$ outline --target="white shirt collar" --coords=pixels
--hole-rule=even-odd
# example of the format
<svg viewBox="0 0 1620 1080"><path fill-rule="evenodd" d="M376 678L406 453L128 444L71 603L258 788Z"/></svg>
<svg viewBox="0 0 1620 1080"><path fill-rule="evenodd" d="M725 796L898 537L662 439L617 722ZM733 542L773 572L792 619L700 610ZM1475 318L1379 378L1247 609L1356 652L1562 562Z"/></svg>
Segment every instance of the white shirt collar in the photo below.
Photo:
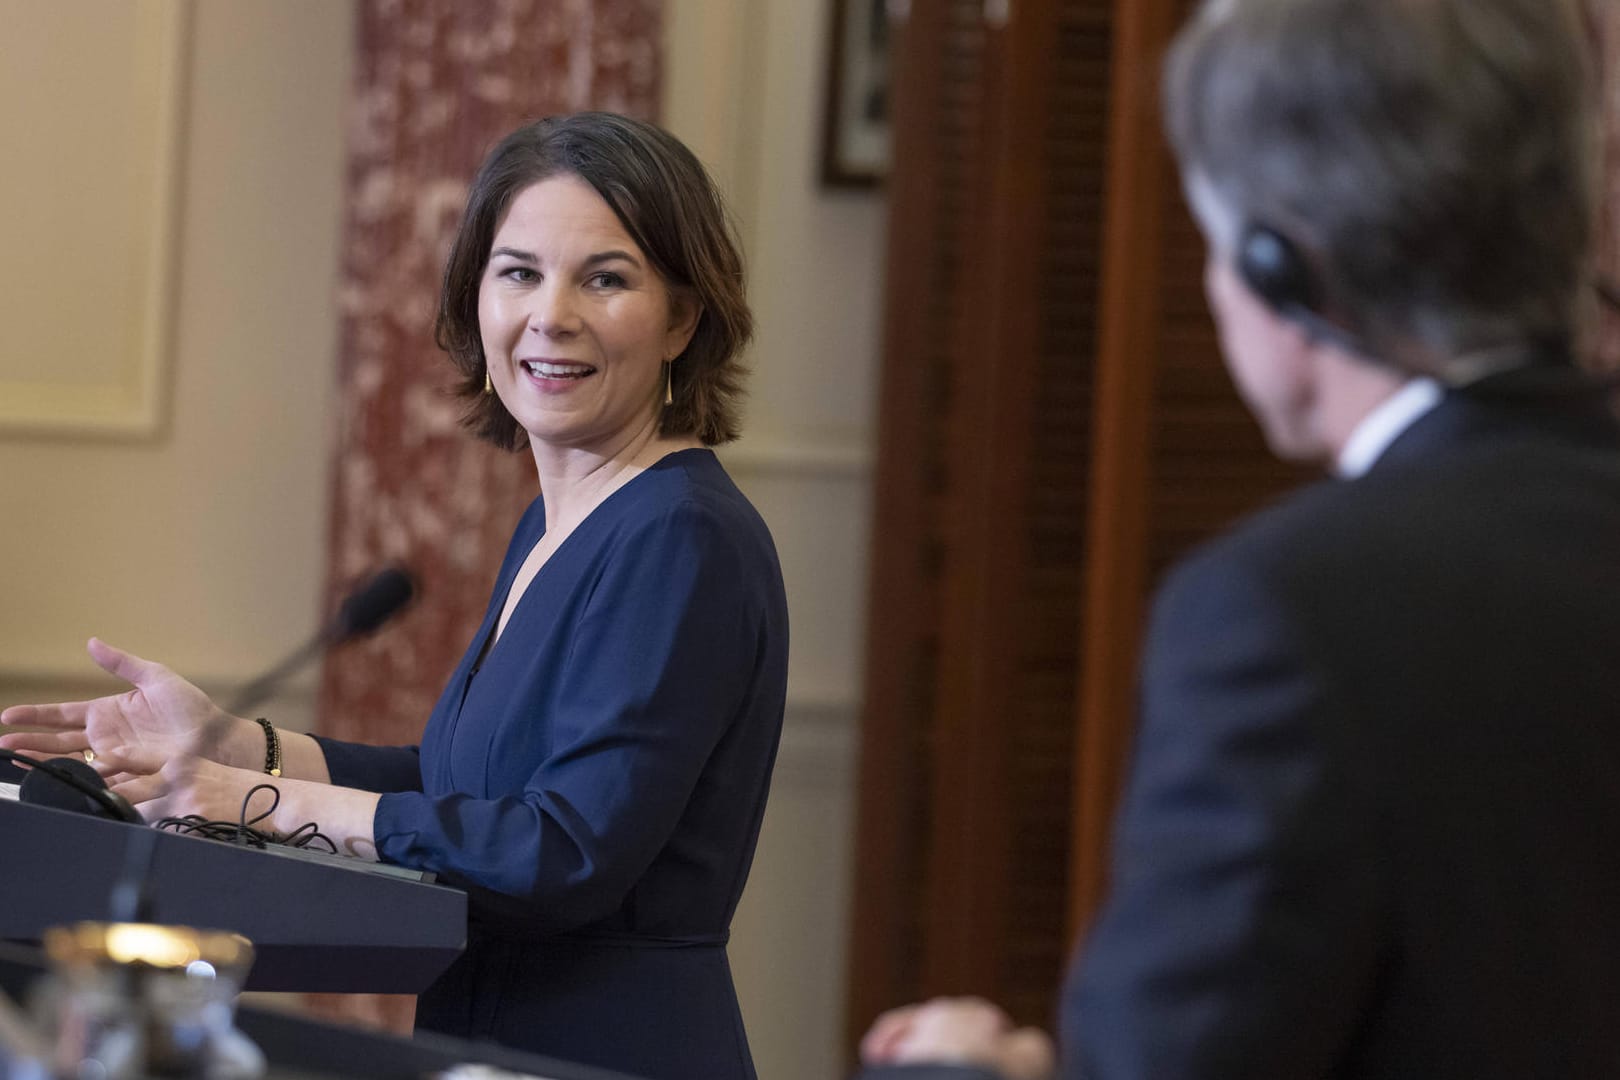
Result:
<svg viewBox="0 0 1620 1080"><path fill-rule="evenodd" d="M1354 428L1336 459L1336 472L1342 478L1351 479L1365 474L1396 439L1414 423L1438 404L1444 395L1441 386L1435 379L1421 377L1410 380L1366 415Z"/></svg>

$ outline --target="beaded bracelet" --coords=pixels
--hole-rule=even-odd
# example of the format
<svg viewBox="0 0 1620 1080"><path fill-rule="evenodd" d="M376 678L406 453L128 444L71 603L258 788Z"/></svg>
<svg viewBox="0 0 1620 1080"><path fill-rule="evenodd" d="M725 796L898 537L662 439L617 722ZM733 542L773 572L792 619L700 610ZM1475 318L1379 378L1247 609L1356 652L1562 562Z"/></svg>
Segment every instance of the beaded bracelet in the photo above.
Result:
<svg viewBox="0 0 1620 1080"><path fill-rule="evenodd" d="M280 777L282 773L282 759L280 739L275 727L265 718L257 718L256 721L264 731L266 740L266 753L264 769L265 773L275 777Z"/></svg>

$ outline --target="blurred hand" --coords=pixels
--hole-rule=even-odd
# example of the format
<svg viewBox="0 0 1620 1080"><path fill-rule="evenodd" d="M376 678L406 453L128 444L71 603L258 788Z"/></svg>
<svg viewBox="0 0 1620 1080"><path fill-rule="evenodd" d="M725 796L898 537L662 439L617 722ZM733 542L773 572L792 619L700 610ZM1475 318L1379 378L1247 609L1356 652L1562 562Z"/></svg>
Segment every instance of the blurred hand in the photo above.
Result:
<svg viewBox="0 0 1620 1080"><path fill-rule="evenodd" d="M87 652L99 667L132 684L133 690L84 702L15 706L0 713L0 724L39 729L0 736L0 747L43 757L83 756L86 749L94 751L93 765L106 776L117 772L110 760L131 753L151 752L167 757L196 753L199 734L210 721L227 716L200 689L167 668L91 638Z"/></svg>
<svg viewBox="0 0 1620 1080"><path fill-rule="evenodd" d="M243 803L252 788L270 779L261 773L229 767L188 754L168 755L148 750L109 754L109 766L125 778L112 788L135 805L149 823L163 818L197 815L211 821L237 822L244 819ZM250 820L273 805L276 798L267 792L255 796L244 817ZM263 831L274 831L268 820L255 826Z"/></svg>
<svg viewBox="0 0 1620 1080"><path fill-rule="evenodd" d="M1055 1051L1050 1037L1033 1027L1016 1028L1004 1011L980 998L937 998L927 1002L892 1010L880 1016L861 1042L861 1057L867 1065L892 1064L937 1064L970 1065L993 1069L1010 1080L1051 1080L1055 1075Z"/></svg>

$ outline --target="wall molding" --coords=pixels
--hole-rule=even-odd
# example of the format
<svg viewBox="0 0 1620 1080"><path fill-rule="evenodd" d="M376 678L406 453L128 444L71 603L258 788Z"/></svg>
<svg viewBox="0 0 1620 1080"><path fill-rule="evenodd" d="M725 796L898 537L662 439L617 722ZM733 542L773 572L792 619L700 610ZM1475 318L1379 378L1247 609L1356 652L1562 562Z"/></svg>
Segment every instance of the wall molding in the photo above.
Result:
<svg viewBox="0 0 1620 1080"><path fill-rule="evenodd" d="M78 700L120 692L128 688L128 684L99 670L86 656L83 661L70 667L53 665L0 665L0 707L24 703L26 699L7 700L11 695L36 690L73 696L54 700ZM313 707L318 691L318 677L308 674L300 678L290 680L279 688L271 700L282 703ZM244 685L260 672L226 676L216 674L204 675L182 672L187 679L217 699L224 699L236 688Z"/></svg>
<svg viewBox="0 0 1620 1080"><path fill-rule="evenodd" d="M665 14L668 53L704 57L703 65L666 64L661 97L665 124L693 149L718 182L739 226L745 250L753 248L758 199L758 131L763 122L761 94L744 92L745 87L761 85L760 73L765 31L765 5L753 0L671 0Z"/></svg>
<svg viewBox="0 0 1620 1080"><path fill-rule="evenodd" d="M114 171L131 228L126 246L98 237L91 246L112 244L96 265L82 272L103 277L96 288L116 293L122 286L132 306L128 325L110 328L107 345L121 352L116 372L99 381L55 381L48 376L65 368L61 358L46 354L36 375L0 379L0 433L85 438L153 438L165 420L176 291L177 203L184 158L184 114L192 0L133 0L134 31L128 43L130 83L105 96L127 119L130 158ZM31 160L28 146L12 147L17 160ZM28 251L13 249L12 258L29 258ZM70 66L78 57L63 56L63 63ZM50 154L32 155L32 159L47 160Z"/></svg>
<svg viewBox="0 0 1620 1080"><path fill-rule="evenodd" d="M853 753L855 728L858 722L859 703L845 696L792 691L786 703L783 740L783 752L842 761ZM77 700L120 692L128 686L113 676L102 674L87 660L73 669L0 665L0 708L30 700L26 695L32 690L72 695L58 700ZM271 700L279 705L314 709L319 689L317 676L307 674L282 686ZM216 698L226 697L231 690L246 683L258 673L236 676L186 677ZM25 695L14 700L7 700L14 694Z"/></svg>
<svg viewBox="0 0 1620 1080"><path fill-rule="evenodd" d="M720 448L718 454L729 470L772 475L867 480L873 472L875 455L870 445L863 441L805 440L751 439L746 437L738 443Z"/></svg>
<svg viewBox="0 0 1620 1080"><path fill-rule="evenodd" d="M858 705L855 701L790 696L787 705L782 738L773 779L774 784L794 787L852 791L855 783L857 746L856 735Z"/></svg>

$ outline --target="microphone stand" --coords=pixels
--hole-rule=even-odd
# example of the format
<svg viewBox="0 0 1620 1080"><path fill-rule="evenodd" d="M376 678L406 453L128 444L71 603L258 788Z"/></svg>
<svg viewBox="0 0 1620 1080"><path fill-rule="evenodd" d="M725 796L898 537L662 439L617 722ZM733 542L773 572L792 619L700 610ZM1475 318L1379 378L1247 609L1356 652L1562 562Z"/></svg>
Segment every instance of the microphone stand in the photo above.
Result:
<svg viewBox="0 0 1620 1080"><path fill-rule="evenodd" d="M149 826L137 831L126 846L124 866L115 882L108 901L109 921L115 923L152 923L156 921L151 884L152 870L155 854L157 830Z"/></svg>
<svg viewBox="0 0 1620 1080"><path fill-rule="evenodd" d="M225 707L225 713L240 715L268 698L284 679L310 662L331 644L328 634L321 632L267 671L238 689Z"/></svg>
<svg viewBox="0 0 1620 1080"><path fill-rule="evenodd" d="M412 598L415 592L415 581L404 568L396 566L380 571L353 591L344 599L334 620L303 645L273 667L238 689L223 709L227 714L239 715L268 698L282 681L317 657L323 651L373 631L400 611Z"/></svg>

